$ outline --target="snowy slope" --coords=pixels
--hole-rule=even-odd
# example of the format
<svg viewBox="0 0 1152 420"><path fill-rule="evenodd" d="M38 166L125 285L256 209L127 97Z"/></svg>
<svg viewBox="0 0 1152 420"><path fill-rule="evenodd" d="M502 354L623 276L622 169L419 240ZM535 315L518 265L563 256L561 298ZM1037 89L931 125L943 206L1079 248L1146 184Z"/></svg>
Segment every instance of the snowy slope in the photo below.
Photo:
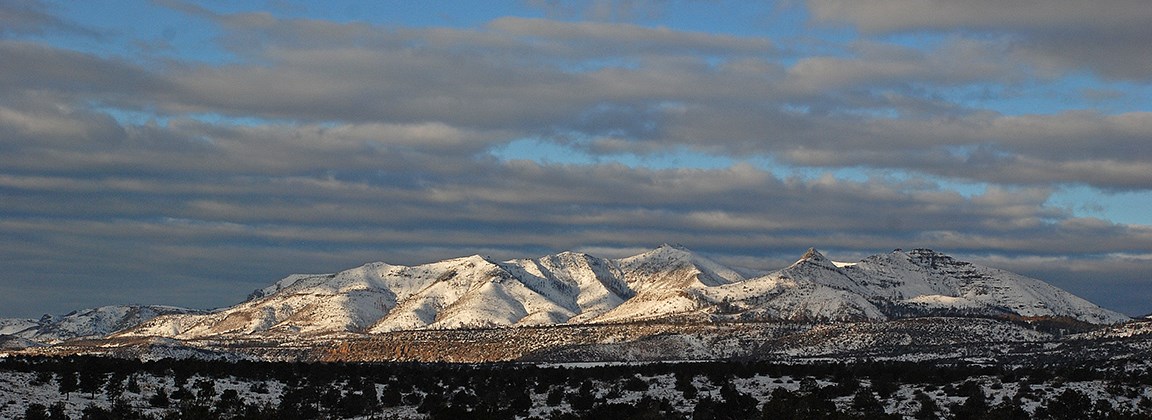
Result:
<svg viewBox="0 0 1152 420"><path fill-rule="evenodd" d="M37 329L41 324L35 320L29 319L5 318L0 319L0 335L18 335L27 331Z"/></svg>
<svg viewBox="0 0 1152 420"><path fill-rule="evenodd" d="M684 248L665 244L655 250L616 261L627 285L636 295L591 321L604 323L637 321L705 313L710 303L701 295L704 289L745 281L742 275L733 270Z"/></svg>
<svg viewBox="0 0 1152 420"><path fill-rule="evenodd" d="M528 293L499 265L479 256L472 256L428 265L426 269L437 274L434 282L428 285L401 302L396 308L373 325L369 332L379 332L426 328L452 328L510 326L528 315L529 306L537 312L558 311L554 306Z"/></svg>
<svg viewBox="0 0 1152 420"><path fill-rule="evenodd" d="M396 266L382 263L371 263L335 274L319 275L292 275L267 288L254 292L249 300L238 305L205 315L160 317L122 335L159 336L195 338L229 334L249 334L267 332L306 333L323 333L347 331L359 331L369 327L404 300L433 283L440 274L435 268L436 264L417 267Z"/></svg>
<svg viewBox="0 0 1152 420"><path fill-rule="evenodd" d="M531 260L513 260L503 264L503 268L520 281L524 286L561 307L565 312L549 318L561 320L553 323L565 322L578 323L593 319L615 308L636 294L625 282L623 273L616 262L574 252L565 252ZM545 317L539 316L524 320L520 324L533 325L547 325Z"/></svg>

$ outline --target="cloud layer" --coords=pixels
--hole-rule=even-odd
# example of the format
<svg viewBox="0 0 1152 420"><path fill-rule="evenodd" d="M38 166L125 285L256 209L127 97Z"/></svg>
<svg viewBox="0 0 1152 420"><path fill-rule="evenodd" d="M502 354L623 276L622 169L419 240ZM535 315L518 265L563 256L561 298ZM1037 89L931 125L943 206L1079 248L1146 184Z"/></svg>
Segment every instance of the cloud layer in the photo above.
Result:
<svg viewBox="0 0 1152 420"><path fill-rule="evenodd" d="M777 268L811 245L850 257L921 245L1035 274L1115 309L1137 313L1152 307L1142 263L1152 254L1152 228L1084 217L1049 203L1067 185L1148 195L1152 187L1152 113L1139 104L1111 112L1076 105L1052 112L1008 111L995 102L1033 95L1039 84L1068 95L1061 82L1086 70L1104 91L1116 80L1143 84L1152 74L1145 43L1127 43L1147 33L1144 8L1062 6L1037 15L1010 7L998 14L956 8L945 2L921 14L915 1L886 12L877 4L813 0L807 5L815 27L849 23L864 35L813 51L769 37L695 31L623 21L503 17L479 27L407 26L286 17L264 12L224 13L182 3L173 8L219 33L216 45L232 58L218 61L102 54L45 41L45 33L92 39L108 35L53 15L49 8L0 3L0 58L0 270L7 317L127 301L208 307L230 304L247 292L291 272L332 271L375 260L412 264L472 253L514 258L571 249L623 254L673 241L755 270ZM503 147L524 140L553 146L521 157L502 154ZM628 165L622 158L663 159L676 152L689 157L678 165ZM911 33L934 42L895 42ZM571 162L565 152L592 157L593 162ZM699 164L694 160L721 159L725 165ZM1076 48L1091 38L1099 48ZM647 17L661 12L638 5Z"/></svg>

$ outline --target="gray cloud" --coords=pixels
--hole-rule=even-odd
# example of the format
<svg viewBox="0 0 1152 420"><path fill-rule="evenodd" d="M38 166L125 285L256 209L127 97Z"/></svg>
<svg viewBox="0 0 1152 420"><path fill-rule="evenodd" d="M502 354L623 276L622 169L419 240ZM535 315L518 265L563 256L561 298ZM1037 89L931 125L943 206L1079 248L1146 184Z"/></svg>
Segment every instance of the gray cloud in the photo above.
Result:
<svg viewBox="0 0 1152 420"><path fill-rule="evenodd" d="M811 246L853 256L924 245L1054 275L1039 262L1074 256L1103 276L1116 261L1117 288L1141 285L1130 256L1152 254L1152 231L1083 217L1047 204L1060 185L1090 185L1107 190L1152 190L1147 142L1152 136L1152 120L1144 111L1115 114L1004 115L958 103L940 90L1011 86L1036 75L997 57L997 43L956 38L924 51L864 41L844 48L844 54L789 59L768 39L709 35L615 23L568 23L507 17L477 29L402 28L275 17L258 13L228 15L180 5L222 29L221 43L237 56L230 63L131 62L22 41L0 42L0 238L0 284L9 289L41 281L53 293L126 287L129 294L93 293L92 304L121 303L118 299L207 307L231 304L249 291L292 272L334 271L372 260L411 264L477 252L507 259L574 249L623 255L671 241L756 269L779 268ZM681 148L746 162L764 159L813 169L859 168L873 178L853 181L829 176L787 176L743 162L716 169L653 169L612 163L572 165L506 159L492 152L522 138L583 150L594 158L630 153L657 155ZM11 315L76 309L73 301L48 302L6 292L0 303ZM935 180L988 182L987 192L966 197Z"/></svg>
<svg viewBox="0 0 1152 420"><path fill-rule="evenodd" d="M49 32L61 32L77 34L82 36L97 37L104 35L102 32L61 18L55 15L49 6L38 0L2 0L0 4L0 35L11 34L43 34Z"/></svg>
<svg viewBox="0 0 1152 420"><path fill-rule="evenodd" d="M808 5L816 21L848 22L869 33L928 31L938 32L957 31L989 32L1006 36L1005 40L1022 56L1031 56L1034 65L1059 69L1092 69L1107 77L1148 81L1152 74L1152 48L1146 40L1152 39L1152 28L1146 23L1152 20L1152 11L1145 2L1138 0L1112 0L1100 2L1060 1L1019 1L1007 2L986 0L962 2L898 0L882 1L808 0Z"/></svg>
<svg viewBox="0 0 1152 420"><path fill-rule="evenodd" d="M527 0L525 3L545 11L552 17L575 17L601 21L627 21L637 19L649 19L661 15L669 2L664 0L596 0L560 1L552 0Z"/></svg>
<svg viewBox="0 0 1152 420"><path fill-rule="evenodd" d="M1108 0L1092 4L1075 1L1054 1L1032 0L1005 2L990 0L969 1L962 4L943 0L918 1L906 0L809 0L808 5L815 17L820 20L841 20L857 24L864 30L872 32L904 31L922 29L999 29L1009 27L1035 29L1083 27L1104 31L1110 28L1143 26L1152 16L1146 4L1138 0Z"/></svg>
<svg viewBox="0 0 1152 420"><path fill-rule="evenodd" d="M263 14L218 17L236 27L234 37L245 38L255 30L264 44L251 51L257 63L188 66L151 71L112 60L24 45L7 45L13 55L70 73L11 64L11 85L53 87L63 92L97 88L101 102L131 109L161 109L172 113L203 112L320 122L334 120L373 124L418 126L491 133L451 143L461 153L474 153L518 137L542 137L564 143L591 136L591 151L654 153L675 143L718 154L759 154L806 166L860 166L916 170L936 175L1010 184L1082 183L1114 190L1148 189L1142 145L1152 132L1145 112L1111 116L1080 112L1051 116L1006 116L968 110L921 93L927 86L950 87L1021 79L1020 70L993 59L995 51L961 40L927 53L868 43L859 44L853 57L807 57L787 67L772 63L768 41L645 29L625 24L564 24L548 29L535 20L507 19L494 23L492 31L406 30L402 34L361 24L277 20ZM604 33L621 38L635 64L588 69L572 62L572 48L597 52L605 42ZM729 59L719 66L708 65L696 56L700 49ZM523 32L569 49L545 46L518 38ZM896 118L874 116L895 112ZM360 148L380 142L364 141Z"/></svg>

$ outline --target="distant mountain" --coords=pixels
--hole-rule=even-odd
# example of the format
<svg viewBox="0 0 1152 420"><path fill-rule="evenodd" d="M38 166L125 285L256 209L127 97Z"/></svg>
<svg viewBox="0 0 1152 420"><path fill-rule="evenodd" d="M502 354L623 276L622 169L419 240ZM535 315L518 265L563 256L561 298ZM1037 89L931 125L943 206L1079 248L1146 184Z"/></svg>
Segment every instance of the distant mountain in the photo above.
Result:
<svg viewBox="0 0 1152 420"><path fill-rule="evenodd" d="M723 321L876 321L932 315L950 315L1019 318L1064 318L1092 324L1111 324L1131 320L1041 281L1012 273L961 261L926 248L875 255L855 263L835 263L813 248L788 268L747 279L738 272L682 247L666 245L642 254L620 259L605 259L575 252L500 262L476 255L409 267L376 262L335 274L293 275L255 292L244 303L210 313L162 315L121 333L121 337L166 337L182 339L241 336L352 333L381 334L394 331L533 326L611 324L650 321L706 322Z"/></svg>
<svg viewBox="0 0 1152 420"><path fill-rule="evenodd" d="M22 319L0 319L0 334L10 336L25 344L54 344L77 338L100 338L117 331L137 326L141 323L162 315L194 315L203 313L203 311L160 305L114 305L75 311L62 316L45 315L40 320Z"/></svg>
<svg viewBox="0 0 1152 420"><path fill-rule="evenodd" d="M1103 308L1042 281L1002 270L956 260L949 256L926 249L915 249L906 253L900 250L885 254L875 255L853 264L833 264L813 249L787 271L806 267L807 278L817 283L863 296L892 318L928 315L1007 315L1027 318L1040 317L1063 317L1094 324L1109 324L1129 321L1129 317Z"/></svg>

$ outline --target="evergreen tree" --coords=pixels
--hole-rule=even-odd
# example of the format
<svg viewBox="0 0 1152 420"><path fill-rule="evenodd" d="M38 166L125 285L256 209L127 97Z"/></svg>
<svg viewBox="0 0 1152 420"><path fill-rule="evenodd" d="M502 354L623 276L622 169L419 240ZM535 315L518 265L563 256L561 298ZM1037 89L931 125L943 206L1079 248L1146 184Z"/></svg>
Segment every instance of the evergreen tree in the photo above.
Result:
<svg viewBox="0 0 1152 420"><path fill-rule="evenodd" d="M372 381L365 381L361 386L360 394L364 397L364 413L375 411L380 407L380 401L376 383Z"/></svg>
<svg viewBox="0 0 1152 420"><path fill-rule="evenodd" d="M939 406L933 399L923 392L917 391L914 398L919 403L919 407L913 417L919 420L926 420L938 418L937 412L939 411Z"/></svg>
<svg viewBox="0 0 1152 420"><path fill-rule="evenodd" d="M58 392L66 397L71 393L79 390L79 383L75 371L69 371L62 372L57 375Z"/></svg>
<svg viewBox="0 0 1152 420"><path fill-rule="evenodd" d="M42 404L36 403L32 403L27 406L25 410L24 417L25 420L48 420L50 419L47 407Z"/></svg>
<svg viewBox="0 0 1152 420"><path fill-rule="evenodd" d="M527 415L533 404L531 396L523 389L518 388L513 391L513 396L509 405L509 409L514 413L521 416L527 416Z"/></svg>
<svg viewBox="0 0 1152 420"><path fill-rule="evenodd" d="M33 380L31 381L31 385L38 386L46 385L52 381L53 377L53 373L51 371L44 370L36 372Z"/></svg>
<svg viewBox="0 0 1152 420"><path fill-rule="evenodd" d="M244 406L244 402L235 389L228 389L221 392L220 397L216 402L213 411L215 416L219 418L231 417L240 414Z"/></svg>
<svg viewBox="0 0 1152 420"><path fill-rule="evenodd" d="M1070 388L1067 388L1055 398L1049 400L1047 404L1036 411L1036 417L1043 419L1067 420L1087 418L1092 408L1092 402L1087 396L1080 392Z"/></svg>
<svg viewBox="0 0 1152 420"><path fill-rule="evenodd" d="M105 380L104 374L98 371L96 366L91 363L86 363L81 365L81 369L78 373L79 378L78 383L79 391L89 393L91 398L95 398L95 394L99 391L104 384Z"/></svg>
<svg viewBox="0 0 1152 420"><path fill-rule="evenodd" d="M53 420L69 420L70 418L66 412L66 404L62 401L58 401L52 405L49 409L49 417Z"/></svg>
<svg viewBox="0 0 1152 420"><path fill-rule="evenodd" d="M105 382L104 391L109 400L114 400L120 397L123 392L123 382L119 380L114 376Z"/></svg>
<svg viewBox="0 0 1152 420"><path fill-rule="evenodd" d="M161 408L167 408L170 404L170 400L168 395L164 388L161 386L153 396L149 398L148 402L152 407Z"/></svg>
<svg viewBox="0 0 1152 420"><path fill-rule="evenodd" d="M752 418L757 408L758 401L749 395L738 391L732 383L728 382L721 387L720 391L720 395L723 400L719 405L720 415L716 418L727 419L743 419Z"/></svg>
<svg viewBox="0 0 1152 420"><path fill-rule="evenodd" d="M217 394L215 387L215 381L208 378L204 378L197 381L195 385L197 398L205 401L213 399Z"/></svg>
<svg viewBox="0 0 1152 420"><path fill-rule="evenodd" d="M128 379L125 389L129 392L139 394L141 390L135 374Z"/></svg>
<svg viewBox="0 0 1152 420"><path fill-rule="evenodd" d="M866 418L874 419L885 415L885 410L880 400L877 399L870 388L859 388L853 396L852 405L852 410L857 414Z"/></svg>
<svg viewBox="0 0 1152 420"><path fill-rule="evenodd" d="M397 388L396 386L387 386L380 397L380 404L384 407L396 407L401 405L403 396Z"/></svg>

